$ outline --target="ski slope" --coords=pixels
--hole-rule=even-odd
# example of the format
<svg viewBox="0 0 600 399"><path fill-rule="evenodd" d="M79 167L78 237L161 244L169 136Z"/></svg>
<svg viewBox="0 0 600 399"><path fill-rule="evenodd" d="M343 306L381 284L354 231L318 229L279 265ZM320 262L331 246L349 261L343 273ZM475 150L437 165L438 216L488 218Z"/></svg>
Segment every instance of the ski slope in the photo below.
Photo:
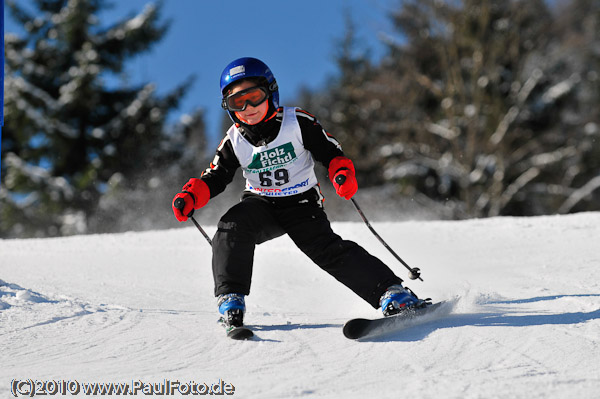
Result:
<svg viewBox="0 0 600 399"><path fill-rule="evenodd" d="M408 329L359 342L345 339L340 331L345 320L355 317L376 317L380 314L311 263L285 236L257 247L252 293L247 299L247 321L258 337L253 341L229 341L216 322L218 316L212 291L211 254L208 244L194 227L161 231L48 239L0 240L0 398L9 398L16 381L76 381L80 388L87 383L158 384L193 383L241 398L410 398L598 398L600 393L600 212L529 218L497 218L477 220L373 223L376 230L411 266L421 268L424 282L407 280L406 285L423 297L450 301L451 309ZM407 271L381 246L362 223L333 223L334 230L347 239L355 240L390 265L404 279ZM60 397L97 397L81 391ZM215 226L205 226L211 236Z"/></svg>

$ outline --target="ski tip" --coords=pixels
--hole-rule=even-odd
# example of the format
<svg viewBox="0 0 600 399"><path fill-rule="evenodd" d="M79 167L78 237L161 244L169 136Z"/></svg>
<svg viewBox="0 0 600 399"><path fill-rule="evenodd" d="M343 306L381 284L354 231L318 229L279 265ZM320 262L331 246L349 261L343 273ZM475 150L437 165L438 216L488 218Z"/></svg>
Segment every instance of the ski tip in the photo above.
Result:
<svg viewBox="0 0 600 399"><path fill-rule="evenodd" d="M407 309L407 310L391 316L374 319L369 319L359 318L350 320L345 323L343 329L343 333L346 338L356 340L363 338L377 331L384 325L393 325L404 320L408 320L433 311L446 302L446 301L431 303L429 298L423 302L422 306Z"/></svg>
<svg viewBox="0 0 600 399"><path fill-rule="evenodd" d="M245 327L236 327L227 332L227 336L232 339L237 340L247 340L251 339L255 336L254 335L253 331Z"/></svg>
<svg viewBox="0 0 600 399"><path fill-rule="evenodd" d="M365 319L353 319L346 322L343 327L343 334L346 338L351 339L356 339L361 338L364 334L365 330L369 324L369 320Z"/></svg>

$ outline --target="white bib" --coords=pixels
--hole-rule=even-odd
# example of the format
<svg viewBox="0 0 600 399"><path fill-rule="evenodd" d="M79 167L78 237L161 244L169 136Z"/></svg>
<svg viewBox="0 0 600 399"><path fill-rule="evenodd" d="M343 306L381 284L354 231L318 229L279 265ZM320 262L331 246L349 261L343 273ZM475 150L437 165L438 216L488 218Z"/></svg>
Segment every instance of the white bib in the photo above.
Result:
<svg viewBox="0 0 600 399"><path fill-rule="evenodd" d="M261 195L271 197L283 197L302 193L310 189L318 183L314 170L314 161L311 153L304 148L300 127L297 120L295 107L283 107L283 118L280 130L275 140L263 146L255 147L244 138L234 124L227 133L230 139L235 153L243 170L243 174L246 180L246 190Z"/></svg>

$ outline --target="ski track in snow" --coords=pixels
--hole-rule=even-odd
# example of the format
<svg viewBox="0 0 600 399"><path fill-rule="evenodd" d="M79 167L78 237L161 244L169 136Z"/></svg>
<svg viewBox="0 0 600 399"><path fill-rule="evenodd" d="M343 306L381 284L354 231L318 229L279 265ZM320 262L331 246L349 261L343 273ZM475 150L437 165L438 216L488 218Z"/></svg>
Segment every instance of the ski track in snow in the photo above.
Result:
<svg viewBox="0 0 600 399"><path fill-rule="evenodd" d="M346 340L340 332L344 322L353 317L379 317L377 312L312 264L285 237L257 247L252 293L247 299L246 323L256 332L253 341L229 341L218 324L210 265L210 248L194 228L150 232L24 240L0 240L0 398L9 397L12 379L75 380L82 382L161 382L165 379L213 383L221 379L236 386L234 397L250 398L343 397L496 398L593 398L600 392L600 255L597 242L600 231L600 212L530 218L499 218L453 222L374 223L375 228L411 266L421 267L424 282L405 281L417 294L448 302L444 307L402 330L356 341ZM334 229L345 238L355 240L386 262L404 279L407 273L360 223L334 223Z"/></svg>

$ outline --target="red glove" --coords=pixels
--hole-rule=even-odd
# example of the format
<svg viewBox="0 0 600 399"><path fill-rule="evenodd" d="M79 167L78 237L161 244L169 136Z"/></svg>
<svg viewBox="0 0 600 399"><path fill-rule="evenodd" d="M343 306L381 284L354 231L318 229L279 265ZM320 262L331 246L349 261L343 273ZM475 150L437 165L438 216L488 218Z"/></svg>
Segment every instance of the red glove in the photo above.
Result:
<svg viewBox="0 0 600 399"><path fill-rule="evenodd" d="M328 169L329 177L332 182L337 194L342 197L348 200L357 192L358 187L355 175L355 169L351 160L343 156L339 156L331 160ZM339 180L342 180L341 184L338 183Z"/></svg>
<svg viewBox="0 0 600 399"><path fill-rule="evenodd" d="M207 204L210 198L210 191L208 185L200 179L196 178L192 178L183 186L182 191L175 196L172 205L173 211L178 221L182 222L187 221L188 217L192 215L194 209L199 209ZM184 202L184 206L181 206L181 201L177 201L181 198Z"/></svg>

